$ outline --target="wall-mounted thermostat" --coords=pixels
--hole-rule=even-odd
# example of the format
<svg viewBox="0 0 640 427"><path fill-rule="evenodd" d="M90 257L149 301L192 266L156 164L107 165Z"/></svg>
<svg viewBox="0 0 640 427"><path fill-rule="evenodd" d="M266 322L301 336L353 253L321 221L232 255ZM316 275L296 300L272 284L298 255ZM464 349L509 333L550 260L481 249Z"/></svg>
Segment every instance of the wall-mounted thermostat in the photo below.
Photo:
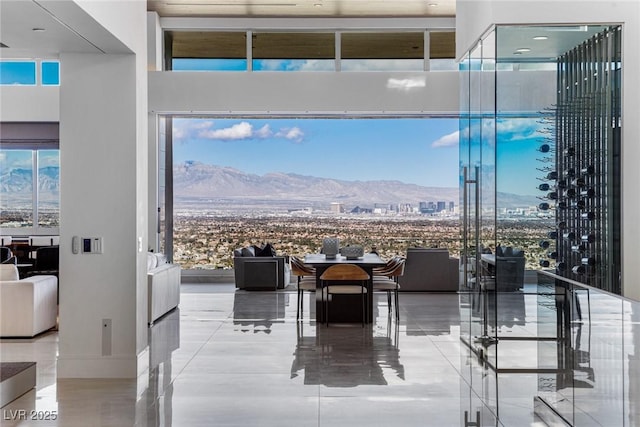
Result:
<svg viewBox="0 0 640 427"><path fill-rule="evenodd" d="M90 238L82 238L82 252L85 253L95 254L99 254L103 253L103 246L101 237L92 237Z"/></svg>
<svg viewBox="0 0 640 427"><path fill-rule="evenodd" d="M94 254L103 254L103 237L92 237L88 238L84 237L74 236L72 240L72 252L75 254L81 253Z"/></svg>

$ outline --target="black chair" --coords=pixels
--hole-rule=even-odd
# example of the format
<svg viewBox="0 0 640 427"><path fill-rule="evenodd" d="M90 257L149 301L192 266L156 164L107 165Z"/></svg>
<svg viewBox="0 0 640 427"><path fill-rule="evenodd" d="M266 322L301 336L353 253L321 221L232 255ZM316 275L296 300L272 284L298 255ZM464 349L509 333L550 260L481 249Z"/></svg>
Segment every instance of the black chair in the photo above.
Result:
<svg viewBox="0 0 640 427"><path fill-rule="evenodd" d="M34 266L28 274L28 276L41 275L53 275L58 276L59 264L59 246L57 245L51 246L41 247L36 250L36 256Z"/></svg>
<svg viewBox="0 0 640 427"><path fill-rule="evenodd" d="M0 263L5 263L10 260L13 256L11 249L7 247L3 246L1 247L0 248Z"/></svg>

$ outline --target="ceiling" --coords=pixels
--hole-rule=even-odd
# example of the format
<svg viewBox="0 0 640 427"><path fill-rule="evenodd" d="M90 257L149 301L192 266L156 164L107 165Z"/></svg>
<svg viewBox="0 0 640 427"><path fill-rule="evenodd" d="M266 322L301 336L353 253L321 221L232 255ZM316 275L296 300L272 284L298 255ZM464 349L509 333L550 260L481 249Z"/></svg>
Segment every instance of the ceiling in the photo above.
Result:
<svg viewBox="0 0 640 427"><path fill-rule="evenodd" d="M147 0L148 10L155 11L162 17L307 17L454 17L456 0Z"/></svg>

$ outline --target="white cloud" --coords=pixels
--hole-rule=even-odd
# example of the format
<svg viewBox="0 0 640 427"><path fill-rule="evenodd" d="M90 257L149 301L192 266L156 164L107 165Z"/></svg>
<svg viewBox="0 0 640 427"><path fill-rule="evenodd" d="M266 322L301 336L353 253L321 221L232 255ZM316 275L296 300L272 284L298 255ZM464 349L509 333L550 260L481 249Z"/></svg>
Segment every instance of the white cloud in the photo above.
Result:
<svg viewBox="0 0 640 427"><path fill-rule="evenodd" d="M270 137L274 134L273 133L270 128L270 124L265 124L262 128L258 129L255 133L256 136L260 138L266 138Z"/></svg>
<svg viewBox="0 0 640 427"><path fill-rule="evenodd" d="M458 146L459 142L459 136L460 132L456 130L455 132L445 135L440 138L432 143L431 145L433 148L444 147Z"/></svg>
<svg viewBox="0 0 640 427"><path fill-rule="evenodd" d="M298 142L300 142L303 140L304 134L301 129L297 127L291 128L284 128L277 132L275 136L281 137Z"/></svg>
<svg viewBox="0 0 640 427"><path fill-rule="evenodd" d="M223 140L238 140L251 138L253 135L253 126L247 122L240 122L242 123L235 124L228 128L209 130L201 130L198 134L199 138Z"/></svg>
<svg viewBox="0 0 640 427"><path fill-rule="evenodd" d="M174 140L182 140L190 138L195 136L199 132L197 131L209 129L214 125L214 122L209 120L205 121L201 120L185 119L175 119L173 125L173 136L172 134Z"/></svg>
<svg viewBox="0 0 640 427"><path fill-rule="evenodd" d="M256 130L249 121L244 121L225 128L215 129L213 121L208 121L189 119L174 120L173 137L175 141L187 142L191 139L200 139L226 141L235 141L255 139L282 138L300 143L304 137L304 133L299 127L287 128L282 128L275 133L269 124L265 124Z"/></svg>

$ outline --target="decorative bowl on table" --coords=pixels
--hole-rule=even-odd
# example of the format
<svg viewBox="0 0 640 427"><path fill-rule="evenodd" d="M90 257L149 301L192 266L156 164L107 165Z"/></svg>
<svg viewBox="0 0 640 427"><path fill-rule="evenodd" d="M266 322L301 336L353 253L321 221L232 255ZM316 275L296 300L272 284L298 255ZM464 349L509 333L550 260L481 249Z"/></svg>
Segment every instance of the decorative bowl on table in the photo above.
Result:
<svg viewBox="0 0 640 427"><path fill-rule="evenodd" d="M323 239L322 252L325 255L326 259L335 259L337 254L339 253L339 239L334 237L328 237Z"/></svg>
<svg viewBox="0 0 640 427"><path fill-rule="evenodd" d="M347 246L343 247L340 251L341 255L345 257L349 260L359 259L359 258L363 257L364 253L364 249L362 246L358 245L355 245L351 246Z"/></svg>

